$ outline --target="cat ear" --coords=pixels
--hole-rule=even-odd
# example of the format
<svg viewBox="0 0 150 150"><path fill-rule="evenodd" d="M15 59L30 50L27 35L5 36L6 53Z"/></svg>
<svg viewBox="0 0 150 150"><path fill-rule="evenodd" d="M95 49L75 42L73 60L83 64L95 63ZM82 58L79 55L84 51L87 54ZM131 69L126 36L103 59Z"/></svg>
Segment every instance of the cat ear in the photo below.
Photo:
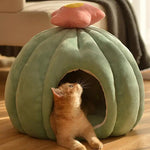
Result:
<svg viewBox="0 0 150 150"><path fill-rule="evenodd" d="M52 91L55 98L61 98L63 95L63 93L60 89L56 88L51 88Z"/></svg>

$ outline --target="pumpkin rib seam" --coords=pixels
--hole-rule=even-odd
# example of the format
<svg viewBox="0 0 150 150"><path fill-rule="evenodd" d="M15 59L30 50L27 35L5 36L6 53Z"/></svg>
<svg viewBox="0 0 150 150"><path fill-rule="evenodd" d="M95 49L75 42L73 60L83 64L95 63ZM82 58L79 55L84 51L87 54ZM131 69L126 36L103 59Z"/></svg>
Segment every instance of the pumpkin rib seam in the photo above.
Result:
<svg viewBox="0 0 150 150"><path fill-rule="evenodd" d="M97 45L97 47L98 47L102 54L102 53L109 65L110 68L111 68L111 71L113 76L113 81L114 81L114 84L113 85L114 85L114 87L115 87L115 80L114 80L114 74L110 64L106 56L104 55L103 51L100 49L99 45L97 44L97 41L91 35L88 30L90 30L88 28L90 28L88 27L87 29L85 29L85 31L93 40L95 44ZM108 136L110 136L112 133L115 126L115 123L113 128L111 132ZM105 121L107 120L107 114L108 114L108 112L106 112L106 117L105 117ZM115 89L115 99L116 99L116 88L114 88ZM104 101L106 102L106 108L108 104L107 104L107 100ZM105 124L105 122L102 122L102 125ZM101 85L102 89L104 88ZM117 115L116 115L116 119L115 120L117 119ZM116 105L116 109L117 109L117 105ZM99 126L101 126L101 124L99 124ZM115 101L115 103L118 103ZM100 85L102 84L100 83ZM100 81L98 80L100 82ZM104 90L103 90L104 91ZM107 110L107 109L106 109ZM115 121L116 122L116 121ZM98 126L98 125L97 126Z"/></svg>
<svg viewBox="0 0 150 150"><path fill-rule="evenodd" d="M79 29L76 29L77 39L77 46L80 53L80 49L79 38L79 31L80 33Z"/></svg>
<svg viewBox="0 0 150 150"><path fill-rule="evenodd" d="M43 125L43 128L47 137L49 138L49 134L48 136L47 131L45 127L43 116L44 116L43 113L43 95L42 93L41 100L41 112L42 120L41 121ZM50 61L51 60L53 56L52 56L50 60L47 62L49 62L47 66L47 69L45 69L45 77L47 76L47 72L49 67ZM43 94L43 90L45 86L44 87L45 83L45 78L44 79L42 84L43 86L42 85L43 89L42 87L42 92ZM60 28L61 30L56 32L56 33L53 34L57 34L61 32L61 31L65 31L59 27L56 27L57 29ZM48 37L48 39L46 36L46 39L42 41L43 42L39 44L41 44L47 40L52 37ZM59 45L56 47L56 50L59 46ZM56 52L55 50L53 54ZM65 37L61 38L64 39L64 38Z"/></svg>
<svg viewBox="0 0 150 150"><path fill-rule="evenodd" d="M139 105L141 100L140 98L140 94L141 95L138 81L136 74L132 66L132 65L125 54L121 51L120 51L124 56L125 57L133 72L136 79L137 85L138 85L139 93ZM99 33L101 33L101 35L102 35L108 39L113 45L115 47L116 47L117 50L118 48L110 39L110 38L101 32L97 31L99 30L93 30ZM140 104L139 106L137 115L136 120L132 128L134 127L137 121L139 111L140 107ZM109 32L109 34L110 34L110 33Z"/></svg>
<svg viewBox="0 0 150 150"><path fill-rule="evenodd" d="M92 29L103 36L108 39L111 44L113 45L115 48L118 49L119 52L121 52L122 56L124 56L125 59L125 58L128 64L128 63L133 72L135 77L135 74L134 71L130 63L129 62L125 55L125 57L122 51L119 50L118 47L116 47L116 45L105 35L103 33L94 28L94 29L92 28ZM136 78L136 83L137 83L137 78ZM139 85L137 84L138 85L138 89L139 89ZM132 126L133 129L134 125ZM138 116L138 113L136 114ZM117 121L117 118L116 118L116 121ZM136 123L136 120L134 124ZM115 129L115 126L114 126L114 129ZM97 43L97 42L95 41ZM139 93L140 94L140 92ZM136 118L138 118L136 117ZM89 33L90 34L90 33ZM95 40L95 39L94 39ZM111 65L111 64L110 64ZM137 119L136 119L137 120ZM113 132L112 132L113 133Z"/></svg>
<svg viewBox="0 0 150 150"><path fill-rule="evenodd" d="M34 52L35 51L37 50L35 50L41 43L40 41L40 44L36 45L34 48L33 47L31 51L33 52L29 53L31 54L27 56L29 57L27 57L25 62L18 76L18 82L16 88L15 101L16 110L18 118L18 120L21 126L23 131L26 133L26 132L22 126L22 124L20 120L20 118L18 114L18 111L16 103L16 98L17 96L16 95L18 90L18 86L20 81L20 78L26 64L29 60ZM33 37L34 40L37 40L38 43L38 40L37 39L41 37L41 33L40 33L36 35L38 36L37 37ZM41 40L43 44L43 42L47 39L47 35L45 38ZM44 30L46 31L42 31L44 32L48 32L50 30ZM61 31L56 31L59 32Z"/></svg>
<svg viewBox="0 0 150 150"><path fill-rule="evenodd" d="M45 74L45 77L43 81L43 86L42 91L44 91L45 87L45 82L47 75L48 77L48 71L50 67L51 69L51 65L52 67L54 60L55 62L55 56L56 58L58 54L59 56L58 50L57 50L59 46L61 45L61 42L60 43L60 44L59 43L55 49L54 54L53 52L51 59L50 57L49 62L46 70L47 70ZM46 127L44 122L45 122L43 118L43 125L45 129L46 134L48 138L51 139L50 137L52 136L50 134L49 136L47 129L48 131L47 127ZM44 97L43 99L44 95L44 93L42 92L43 93L41 97L42 98L42 102L41 106L42 110L43 110L43 104L44 100L43 102ZM59 41L62 41L64 40L66 36L62 36L64 37ZM66 29L64 30L68 30L67 33L71 30ZM42 119L44 115L43 116L43 111L42 112ZM65 32L64 35L67 35ZM50 127L51 129L51 126L49 122Z"/></svg>
<svg viewBox="0 0 150 150"><path fill-rule="evenodd" d="M132 64L124 52L121 51L122 55L123 53L124 55L131 67L136 78L137 84L138 84L139 94L139 104L141 104L142 99L140 98L142 98L141 95L140 87L137 75L133 66L135 64ZM136 118L137 118L135 123L133 127L135 127L137 123L137 120L139 116L140 110L140 105L139 106L138 113ZM110 42L112 40L107 36L105 34L101 33L103 35L108 39L109 39ZM113 42L111 43L117 48ZM96 31L98 32L99 31L95 30ZM109 32L108 34L110 34ZM120 41L119 40L119 42L120 42Z"/></svg>

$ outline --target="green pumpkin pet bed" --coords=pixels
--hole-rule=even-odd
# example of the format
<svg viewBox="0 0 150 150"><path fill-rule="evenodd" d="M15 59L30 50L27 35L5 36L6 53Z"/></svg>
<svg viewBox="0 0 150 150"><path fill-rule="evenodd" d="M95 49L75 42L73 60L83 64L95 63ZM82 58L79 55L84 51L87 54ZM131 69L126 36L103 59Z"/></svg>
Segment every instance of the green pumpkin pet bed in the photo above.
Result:
<svg viewBox="0 0 150 150"><path fill-rule="evenodd" d="M85 4L80 3L64 6L52 14L52 23L62 27L56 27L42 32L33 37L23 48L12 67L7 80L5 96L6 100L6 107L12 123L19 132L27 134L33 137L55 139L55 136L52 131L50 124L50 115L53 108L53 96L51 91L51 87L55 87L64 82L85 82L87 85L83 93L83 98L82 107L87 109L87 116L89 120L95 128L95 132L99 138L105 138L109 136L119 136L127 133L134 128L142 116L144 104L144 92L142 76L136 63L132 55L126 47L115 37L106 31L95 27L87 27L105 16L102 11Z"/></svg>

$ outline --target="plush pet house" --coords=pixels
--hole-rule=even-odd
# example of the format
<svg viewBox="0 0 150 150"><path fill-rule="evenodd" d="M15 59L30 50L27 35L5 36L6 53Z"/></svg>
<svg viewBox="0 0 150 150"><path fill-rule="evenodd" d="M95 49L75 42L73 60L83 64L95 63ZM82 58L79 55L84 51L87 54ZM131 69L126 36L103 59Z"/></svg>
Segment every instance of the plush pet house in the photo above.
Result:
<svg viewBox="0 0 150 150"><path fill-rule="evenodd" d="M13 125L19 132L27 134L33 137L55 139L55 136L52 131L49 120L51 112L53 108L53 96L51 91L51 87L56 87L62 83L67 82L84 82L88 88L84 89L82 107L87 109L87 116L92 125L96 127L95 132L99 138L105 138L109 136L117 136L125 134L134 128L142 116L144 104L144 92L142 76L136 63L132 55L126 47L115 37L106 31L92 27L87 27L92 23L104 17L104 13L99 10L88 5L79 3L81 4L73 4L65 6L52 14L52 23L61 26L44 31L33 37L23 48L12 67L7 80L6 89L6 107ZM92 14L94 8L98 15ZM83 17L84 16L90 16L89 18ZM63 16L68 15L67 18ZM84 21L83 18L87 18Z"/></svg>

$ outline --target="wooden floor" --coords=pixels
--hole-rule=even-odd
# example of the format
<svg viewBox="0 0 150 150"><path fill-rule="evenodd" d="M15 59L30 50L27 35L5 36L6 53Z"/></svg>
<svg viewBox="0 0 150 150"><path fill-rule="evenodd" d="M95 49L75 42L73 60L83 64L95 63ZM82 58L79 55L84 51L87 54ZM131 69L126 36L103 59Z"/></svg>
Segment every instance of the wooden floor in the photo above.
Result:
<svg viewBox="0 0 150 150"><path fill-rule="evenodd" d="M58 146L57 146L56 142L48 140L43 140L37 139L18 133L13 127L10 121L5 108L4 98L3 95L5 82L0 82L0 110L0 150L65 150L65 149ZM109 138L101 141L104 143L104 150L150 150L150 81L145 81L145 109L144 114L141 121L133 131L129 133L125 136L114 138ZM88 150L91 150L87 143L86 142L82 143L85 144Z"/></svg>

